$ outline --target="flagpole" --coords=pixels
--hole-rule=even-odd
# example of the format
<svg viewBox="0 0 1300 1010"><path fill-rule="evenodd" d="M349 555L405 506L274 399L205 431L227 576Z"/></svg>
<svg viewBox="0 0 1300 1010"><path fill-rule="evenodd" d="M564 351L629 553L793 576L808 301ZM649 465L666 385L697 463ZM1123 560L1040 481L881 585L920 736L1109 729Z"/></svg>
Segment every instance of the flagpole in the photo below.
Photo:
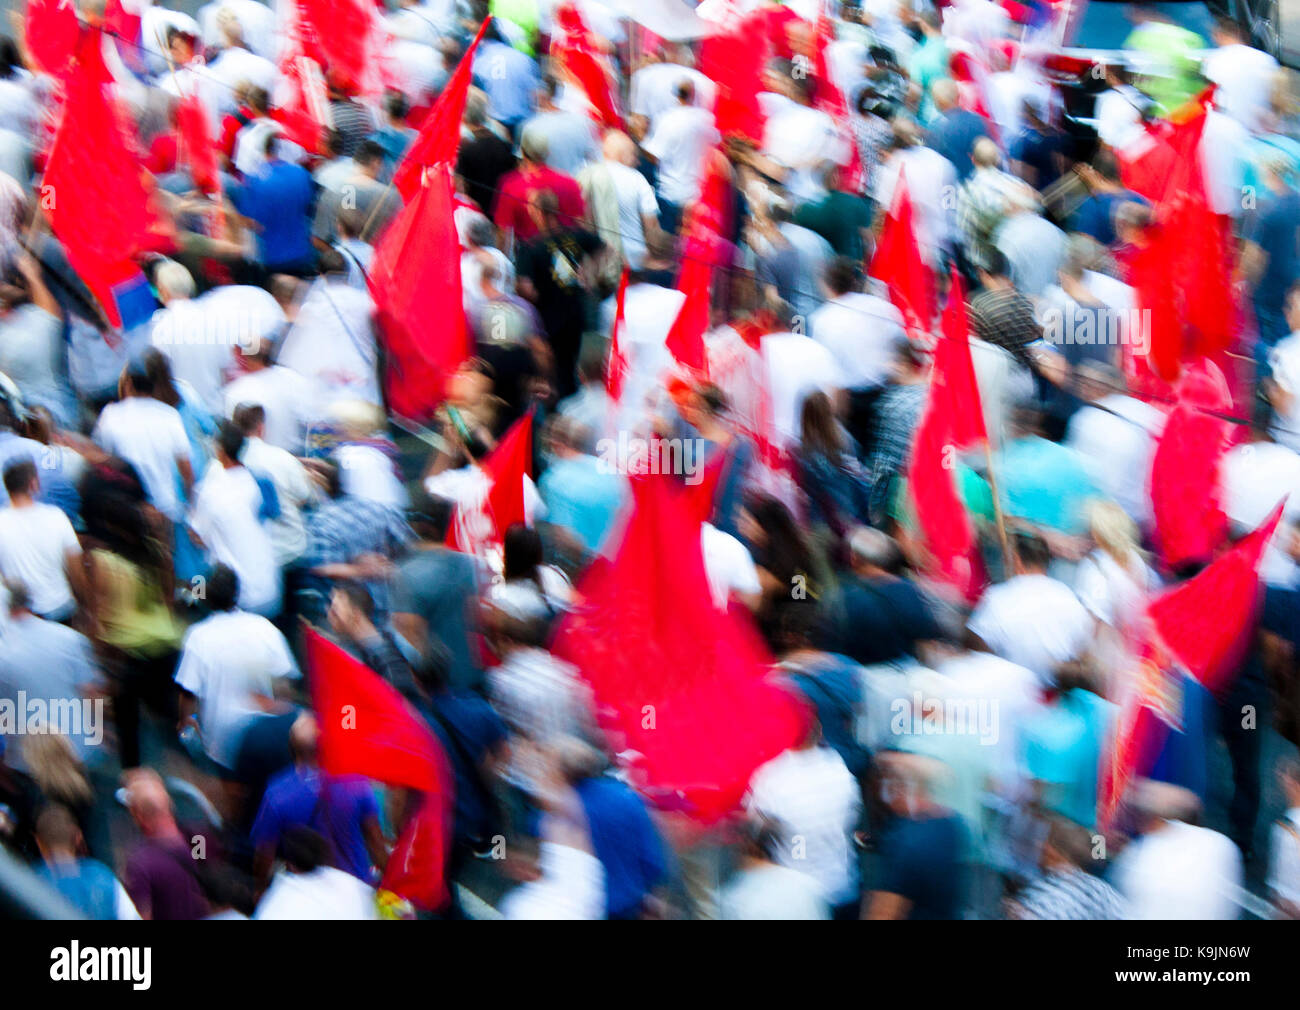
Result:
<svg viewBox="0 0 1300 1010"><path fill-rule="evenodd" d="M1003 513L989 439L984 440L984 451L987 476L991 492L995 519L1004 566L1004 572L1013 572L1016 560L1011 548L1006 527L1005 517Z"/></svg>

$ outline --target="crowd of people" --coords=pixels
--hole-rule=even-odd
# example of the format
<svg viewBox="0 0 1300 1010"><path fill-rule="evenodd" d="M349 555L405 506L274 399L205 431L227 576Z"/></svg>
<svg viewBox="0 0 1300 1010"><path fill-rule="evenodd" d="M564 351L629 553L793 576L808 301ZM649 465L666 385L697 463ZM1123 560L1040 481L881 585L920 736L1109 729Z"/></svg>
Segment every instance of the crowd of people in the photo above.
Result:
<svg viewBox="0 0 1300 1010"><path fill-rule="evenodd" d="M1095 114L1084 124L1068 115L1046 55L1072 5L958 0L684 4L663 18L734 33L761 59L754 136L735 132L735 83L708 74L706 30L667 39L599 0L396 0L378 20L388 78L377 92L324 66L328 124L315 151L290 139L283 117L287 4L214 0L196 11L79 0L79 31L97 32L167 244L142 258L149 311L115 326L49 226L43 179L64 86L39 65L30 10L0 47L0 841L73 910L90 918L1012 918L1057 919L1300 917L1300 537L1300 115L1292 77L1227 19L1194 32L1136 4L1127 46L1162 62L1090 68ZM797 740L743 772L740 803L714 818L645 787L646 755L629 749L583 659L552 649L559 627L592 619L587 577L616 563L640 482L656 480L690 492L700 537L659 544L665 579L702 557L708 594L659 602L746 626L802 717ZM1161 209L1123 171L1155 122L1200 99L1205 192L1231 243L1240 314L1229 353L1183 364L1186 380L1219 381L1233 396L1179 453L1216 459L1212 500L1175 503L1188 517L1222 507L1223 535L1196 554L1171 556L1151 490L1153 462L1184 386L1155 389L1136 273ZM427 418L399 417L387 404L394 363L371 275L376 246L405 204L393 177L483 23L461 121L454 187L463 310L471 346ZM406 789L327 768L303 644L308 629L325 634L397 691L442 748L454 800L445 855L446 904L419 908L380 886L411 807ZM1134 640L1148 601L1193 577L1287 501L1259 570L1263 603L1225 684L1213 692L1184 679L1169 749L1139 767L1113 809L1104 795L1141 666ZM937 568L908 487L943 327L910 311L871 263L905 204L919 260L944 302L963 301L987 451L956 451L945 461L984 570L972 594ZM492 452L523 427L531 431L521 521L469 531L493 480ZM620 121L593 114L592 80L553 55L562 9L585 25ZM706 266L703 360L684 365L674 336L698 265ZM203 187L177 100L196 95L209 122L220 184ZM30 722L31 700L81 720L54 733ZM744 737L715 712L701 723Z"/></svg>

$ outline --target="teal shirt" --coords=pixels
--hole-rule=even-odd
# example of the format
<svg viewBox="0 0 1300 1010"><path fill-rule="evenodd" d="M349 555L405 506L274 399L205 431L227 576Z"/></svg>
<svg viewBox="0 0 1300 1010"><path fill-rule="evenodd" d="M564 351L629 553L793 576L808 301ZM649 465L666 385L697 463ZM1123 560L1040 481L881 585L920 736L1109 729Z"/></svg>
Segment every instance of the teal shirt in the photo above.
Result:
<svg viewBox="0 0 1300 1010"><path fill-rule="evenodd" d="M1023 761L1027 775L1043 783L1044 802L1048 808L1086 827L1092 827L1096 821L1097 795L1103 745L1116 709L1115 705L1086 690L1072 690L1028 719L1022 730Z"/></svg>
<svg viewBox="0 0 1300 1010"><path fill-rule="evenodd" d="M616 473L604 472L600 461L590 455L555 460L540 478L539 492L546 507L545 521L571 531L589 551L598 549L624 500L626 492L623 478Z"/></svg>
<svg viewBox="0 0 1300 1010"><path fill-rule="evenodd" d="M1027 437L1008 443L993 464L1005 513L1055 531L1078 535L1087 529L1085 510L1088 501L1102 496L1089 477L1083 458L1074 450L1039 437Z"/></svg>

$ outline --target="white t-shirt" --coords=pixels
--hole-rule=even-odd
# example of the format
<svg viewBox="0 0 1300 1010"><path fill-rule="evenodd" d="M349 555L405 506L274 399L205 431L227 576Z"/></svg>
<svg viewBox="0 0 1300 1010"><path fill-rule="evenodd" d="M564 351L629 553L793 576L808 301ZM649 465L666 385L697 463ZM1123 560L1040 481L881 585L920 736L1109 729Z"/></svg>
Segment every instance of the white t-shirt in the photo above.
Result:
<svg viewBox="0 0 1300 1010"><path fill-rule="evenodd" d="M706 573L715 606L720 610L727 610L729 600L733 593L748 595L761 593L761 585L756 567L748 550L740 540L708 523L703 523L701 530L701 543Z"/></svg>
<svg viewBox="0 0 1300 1010"><path fill-rule="evenodd" d="M645 216L657 217L658 206L653 189L645 177L639 171L621 163L605 160L604 165L610 174L619 208L619 232L625 256L632 269L638 269L644 259L646 249L644 229Z"/></svg>
<svg viewBox="0 0 1300 1010"><path fill-rule="evenodd" d="M1096 549L1080 562L1075 571L1074 588L1079 600L1098 621L1120 629L1134 621L1142 614L1148 596L1158 588L1159 582L1155 574L1140 556L1134 555L1128 567L1121 566L1107 551Z"/></svg>
<svg viewBox="0 0 1300 1010"><path fill-rule="evenodd" d="M805 873L816 882L819 896L830 905L842 904L856 896L858 877L855 851L851 839L861 808L861 792L856 780L836 751L824 745L810 748L788 750L757 769L751 779L745 803L749 810L781 824L781 841L775 860L785 867Z"/></svg>
<svg viewBox="0 0 1300 1010"><path fill-rule="evenodd" d="M244 48L225 48L208 67L206 72L215 83L219 83L224 86L214 90L219 95L218 110L223 115L233 113L237 107L234 98L234 90L243 80L263 89L270 95L274 94L279 74L275 63Z"/></svg>
<svg viewBox="0 0 1300 1010"><path fill-rule="evenodd" d="M1087 646L1093 625L1093 619L1073 591L1063 583L1042 574L1024 574L988 588L969 619L969 629L980 637L993 653L1034 672L1045 685L1051 683L1057 666L1077 657Z"/></svg>
<svg viewBox="0 0 1300 1010"><path fill-rule="evenodd" d="M230 382L225 388L223 395L225 416L230 417L240 404L262 405L265 413L265 438L268 443L293 453L302 453L304 448L304 431L310 419L311 400L316 390L310 381L292 369L277 365L246 373Z"/></svg>
<svg viewBox="0 0 1300 1010"><path fill-rule="evenodd" d="M129 462L137 469L150 502L172 521L180 519L183 511L178 492L177 459L189 459L190 447L181 416L176 409L150 397L133 396L105 406L94 429L94 439L103 449Z"/></svg>
<svg viewBox="0 0 1300 1010"><path fill-rule="evenodd" d="M890 372L894 349L905 337L902 314L890 302L874 295L858 292L849 292L826 303L811 315L810 324L811 336L831 352L839 369L839 385L845 389L862 390L877 387L886 381Z"/></svg>
<svg viewBox="0 0 1300 1010"><path fill-rule="evenodd" d="M253 918L257 920L334 921L377 920L379 916L374 889L349 873L323 865L310 873L297 874L286 871L279 872L256 908Z"/></svg>
<svg viewBox="0 0 1300 1010"><path fill-rule="evenodd" d="M767 117L764 129L762 149L763 153L788 170L784 185L795 204L818 200L825 192L820 172L826 163L846 164L851 154L851 149L840 134L832 117L826 112L800 104L779 94L764 92L759 94L759 100Z"/></svg>
<svg viewBox="0 0 1300 1010"><path fill-rule="evenodd" d="M236 610L215 613L190 628L186 634L175 678L177 684L198 699L200 725L205 746L210 756L224 767L232 767L242 731L250 720L263 711L253 701L254 696L272 697L276 679L296 675L296 668L284 638L271 622L254 614Z"/></svg>
<svg viewBox="0 0 1300 1010"><path fill-rule="evenodd" d="M908 192L916 213L915 221L917 241L924 255L930 263L938 263L940 254L950 248L955 225L956 171L952 163L935 151L923 145L898 151L882 165L876 175L873 195L880 206L888 210L893 207L895 189L901 174L905 178Z"/></svg>
<svg viewBox="0 0 1300 1010"><path fill-rule="evenodd" d="M1077 451L1084 460L1090 479L1103 495L1112 499L1139 525L1150 521L1149 476L1156 438L1163 427L1165 416L1158 408L1123 394L1113 394L1098 401L1101 408L1085 405L1070 418L1065 445Z"/></svg>
<svg viewBox="0 0 1300 1010"><path fill-rule="evenodd" d="M1281 390L1289 394L1292 399L1291 407L1288 413L1276 416L1271 428L1271 432L1276 441L1296 451L1300 451L1300 333L1294 333L1279 341L1268 355L1273 380Z"/></svg>
<svg viewBox="0 0 1300 1010"><path fill-rule="evenodd" d="M1285 497L1283 519L1262 558L1260 576L1269 585L1294 588L1300 580L1300 570L1286 549L1295 525L1300 519L1300 454L1284 445L1266 442L1237 445L1225 455L1220 472L1224 511L1230 520L1244 532L1258 527Z"/></svg>
<svg viewBox="0 0 1300 1010"><path fill-rule="evenodd" d="M677 64L667 63L653 63L640 68L632 75L630 83L630 104L632 113L648 117L652 131L658 128L660 118L680 104L674 92L678 84L683 78L689 78L695 86L696 104L705 111L712 110L716 94L716 84L700 71Z"/></svg>
<svg viewBox="0 0 1300 1010"><path fill-rule="evenodd" d="M800 414L805 396L818 389L833 396L843 380L841 370L830 350L812 338L795 333L785 332L762 336L761 349L768 367L773 426L778 438L789 444L798 443L800 436Z"/></svg>
<svg viewBox="0 0 1300 1010"><path fill-rule="evenodd" d="M28 590L32 611L41 616L63 616L72 607L74 600L67 578L66 567L68 554L80 555L81 551L74 529L63 511L54 505L35 503L26 507L0 509L0 573L4 578L22 583Z"/></svg>
<svg viewBox="0 0 1300 1010"><path fill-rule="evenodd" d="M305 467L294 455L259 438L248 438L241 459L251 472L270 481L275 486L281 515L265 524L274 549L277 564L284 565L298 558L306 551L308 540L301 508L312 499L312 486Z"/></svg>
<svg viewBox="0 0 1300 1010"><path fill-rule="evenodd" d="M1251 132L1258 130L1269 107L1273 78L1279 68L1277 61L1266 52L1244 44L1234 44L1217 48L1207 54L1202 62L1202 74L1217 86L1214 98L1217 106Z"/></svg>
<svg viewBox="0 0 1300 1010"><path fill-rule="evenodd" d="M380 450L372 446L360 444L344 444L335 451L335 459L339 467L341 483L345 494L377 502L394 508L403 509L409 504L409 496L394 470L392 461Z"/></svg>
<svg viewBox="0 0 1300 1010"><path fill-rule="evenodd" d="M311 380L317 387L312 418L322 418L328 415L330 405L339 399L360 400L377 405L383 404L377 371L378 353L373 325L374 305L368 293L324 277L315 283L300 307L293 325L286 337L278 358L279 364L292 369Z"/></svg>
<svg viewBox="0 0 1300 1010"><path fill-rule="evenodd" d="M740 921L785 920L825 920L830 918L830 911L816 882L808 875L777 864L765 864L737 873L728 883L719 896L719 910L723 920Z"/></svg>
<svg viewBox="0 0 1300 1010"><path fill-rule="evenodd" d="M688 204L698 197L704 154L720 138L713 115L705 107L676 105L665 111L656 119L653 130L645 142L644 149L658 160L658 189L664 200L679 206Z"/></svg>
<svg viewBox="0 0 1300 1010"><path fill-rule="evenodd" d="M1126 900L1130 919L1179 921L1198 920L1236 920L1240 910L1233 897L1244 881L1241 854L1231 840L1218 832L1180 822L1169 822L1161 829L1145 835L1128 846L1116 861L1113 884Z"/></svg>
<svg viewBox="0 0 1300 1010"><path fill-rule="evenodd" d="M239 578L239 605L260 612L274 612L278 607L281 591L279 570L270 536L259 517L263 502L262 491L247 468L238 466L227 469L215 460L196 487L195 502L191 517L191 528L203 540L210 563L229 565Z"/></svg>

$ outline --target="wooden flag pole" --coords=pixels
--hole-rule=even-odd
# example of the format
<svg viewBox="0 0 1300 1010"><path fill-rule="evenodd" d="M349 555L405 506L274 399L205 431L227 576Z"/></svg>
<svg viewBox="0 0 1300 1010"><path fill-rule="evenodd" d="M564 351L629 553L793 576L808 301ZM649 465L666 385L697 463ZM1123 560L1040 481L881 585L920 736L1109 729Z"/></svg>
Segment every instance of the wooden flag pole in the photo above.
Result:
<svg viewBox="0 0 1300 1010"><path fill-rule="evenodd" d="M992 457L991 442L987 438L983 441L987 475L993 502L994 514L1004 566L1005 573L1014 574L1017 564L1017 559L1010 544Z"/></svg>

